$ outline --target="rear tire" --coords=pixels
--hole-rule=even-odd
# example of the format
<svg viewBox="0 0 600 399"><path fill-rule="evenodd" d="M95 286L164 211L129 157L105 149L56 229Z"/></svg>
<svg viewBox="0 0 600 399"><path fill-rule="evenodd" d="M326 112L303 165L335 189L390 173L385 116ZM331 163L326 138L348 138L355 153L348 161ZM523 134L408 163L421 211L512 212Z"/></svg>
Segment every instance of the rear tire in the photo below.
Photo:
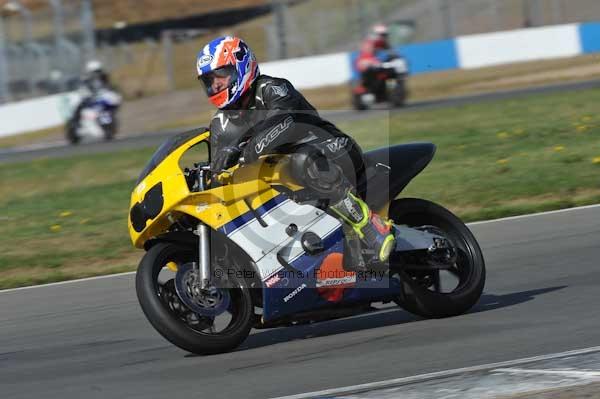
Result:
<svg viewBox="0 0 600 399"><path fill-rule="evenodd" d="M481 296L485 283L485 264L482 252L474 236L465 224L457 217L446 209L434 203L419 199L400 199L392 202L389 209L389 216L396 224L412 226L434 226L442 230L455 245L459 255L453 272L460 276L458 285L449 293L432 291L423 281L430 281L422 273L403 268L398 271L402 283L403 293L394 300L400 306L411 313L428 318L443 318L463 314L473 307Z"/></svg>
<svg viewBox="0 0 600 399"><path fill-rule="evenodd" d="M158 274L169 261L179 264L195 261L196 255L192 250L169 243L158 243L149 250L140 262L136 276L136 290L138 299L144 313L152 325L162 336L175 345L187 351L197 354L205 355L226 352L235 348L245 340L251 329L254 320L253 306L249 290L241 281L235 281L236 288L228 288L232 302L230 306L235 307L236 311L230 323L221 333L206 333L193 328L174 312L172 307L167 306L161 297L158 279ZM185 308L189 314L191 310ZM163 293L167 288L162 288ZM166 287L168 283L161 286Z"/></svg>

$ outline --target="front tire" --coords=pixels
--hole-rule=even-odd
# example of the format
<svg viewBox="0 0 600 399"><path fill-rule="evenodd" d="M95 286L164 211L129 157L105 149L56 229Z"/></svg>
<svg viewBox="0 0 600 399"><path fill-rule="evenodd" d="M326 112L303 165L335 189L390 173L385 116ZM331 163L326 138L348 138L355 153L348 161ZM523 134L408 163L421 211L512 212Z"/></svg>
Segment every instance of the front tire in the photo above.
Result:
<svg viewBox="0 0 600 399"><path fill-rule="evenodd" d="M401 267L397 272L402 283L403 293L394 300L397 304L413 314L428 318L443 318L463 314L473 307L481 296L485 283L485 264L482 252L474 236L465 224L457 217L446 209L434 203L419 199L400 199L392 202L389 209L389 217L397 224L406 225L410 227L425 226L432 226L442 231L453 243L457 250L458 255L455 265L449 271L458 281L457 286L447 292L443 292L441 288L440 271L409 270Z"/></svg>
<svg viewBox="0 0 600 399"><path fill-rule="evenodd" d="M392 103L394 107L402 107L406 104L407 92L406 83L404 79L398 79L396 85L393 90L391 94Z"/></svg>
<svg viewBox="0 0 600 399"><path fill-rule="evenodd" d="M108 124L103 126L104 133L104 137L105 141L109 141L113 139L117 132L118 128L118 121L114 115L112 121Z"/></svg>
<svg viewBox="0 0 600 399"><path fill-rule="evenodd" d="M209 332L205 331L212 321L213 325L215 320L194 313L182 303L174 289L173 279L163 282L159 282L159 275L170 261L178 265L194 261L197 256L192 250L169 243L158 243L149 250L140 262L136 276L136 290L138 299L144 313L151 324L162 336L175 345L187 351L197 354L206 355L226 352L235 348L245 340L249 333L253 322L253 306L249 290L242 281L232 280L230 287L236 287L227 289L231 298L231 302L227 311L231 313L231 322L220 332L213 331L212 325Z"/></svg>
<svg viewBox="0 0 600 399"><path fill-rule="evenodd" d="M72 145L77 145L80 141L80 137L78 136L77 131L76 122L72 121L68 121L66 125L65 134L67 141Z"/></svg>
<svg viewBox="0 0 600 399"><path fill-rule="evenodd" d="M362 111L367 110L368 106L363 102L362 98L362 94L353 93L352 96L352 104L355 110Z"/></svg>

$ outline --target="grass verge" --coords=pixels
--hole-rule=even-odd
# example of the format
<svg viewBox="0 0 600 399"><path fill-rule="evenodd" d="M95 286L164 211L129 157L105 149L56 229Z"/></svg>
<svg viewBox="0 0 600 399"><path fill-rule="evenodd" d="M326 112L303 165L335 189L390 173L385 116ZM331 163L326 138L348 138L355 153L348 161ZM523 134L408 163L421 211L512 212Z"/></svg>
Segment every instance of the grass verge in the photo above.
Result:
<svg viewBox="0 0 600 399"><path fill-rule="evenodd" d="M365 149L401 142L432 141L438 146L437 154L430 166L409 185L404 195L422 197L441 203L467 220L485 219L600 202L600 117L598 113L600 90L588 90L393 115L389 117L345 123L339 126L354 136ZM0 165L0 237L0 288L5 288L133 270L142 253L131 247L126 226L129 197L135 178L151 154L152 149L139 149L106 154Z"/></svg>

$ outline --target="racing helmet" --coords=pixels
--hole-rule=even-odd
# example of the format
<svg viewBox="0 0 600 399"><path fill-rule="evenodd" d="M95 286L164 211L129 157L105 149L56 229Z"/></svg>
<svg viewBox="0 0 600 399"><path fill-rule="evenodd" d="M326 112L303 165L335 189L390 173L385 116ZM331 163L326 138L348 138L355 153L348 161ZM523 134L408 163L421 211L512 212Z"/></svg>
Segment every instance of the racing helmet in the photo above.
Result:
<svg viewBox="0 0 600 399"><path fill-rule="evenodd" d="M243 40L234 36L226 36L211 40L198 54L196 60L197 78L203 82L208 98L217 108L222 109L237 102L250 88L259 75L259 70L255 55Z"/></svg>
<svg viewBox="0 0 600 399"><path fill-rule="evenodd" d="M380 49L389 47L388 39L389 37L389 31L388 27L384 24L375 24L371 29L371 37L373 41L374 46L376 49Z"/></svg>
<svg viewBox="0 0 600 399"><path fill-rule="evenodd" d="M386 38L389 34L389 32L388 27L384 24L377 24L372 27L371 32L374 38L375 37L382 37Z"/></svg>
<svg viewBox="0 0 600 399"><path fill-rule="evenodd" d="M91 60L86 63L85 68L85 72L89 74L95 73L102 72L104 68L103 65L100 61L96 60Z"/></svg>

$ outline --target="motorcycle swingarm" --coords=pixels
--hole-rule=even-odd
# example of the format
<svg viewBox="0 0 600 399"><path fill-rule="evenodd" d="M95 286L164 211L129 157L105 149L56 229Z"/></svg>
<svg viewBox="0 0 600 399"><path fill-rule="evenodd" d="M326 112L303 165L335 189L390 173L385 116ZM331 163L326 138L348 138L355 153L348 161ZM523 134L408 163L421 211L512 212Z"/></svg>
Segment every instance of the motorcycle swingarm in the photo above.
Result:
<svg viewBox="0 0 600 399"><path fill-rule="evenodd" d="M422 270L449 269L453 267L456 259L456 250L451 242L445 236L427 230L426 226L419 228L415 228L396 225L395 232L396 243L392 263L398 263L403 269L418 269Z"/></svg>

